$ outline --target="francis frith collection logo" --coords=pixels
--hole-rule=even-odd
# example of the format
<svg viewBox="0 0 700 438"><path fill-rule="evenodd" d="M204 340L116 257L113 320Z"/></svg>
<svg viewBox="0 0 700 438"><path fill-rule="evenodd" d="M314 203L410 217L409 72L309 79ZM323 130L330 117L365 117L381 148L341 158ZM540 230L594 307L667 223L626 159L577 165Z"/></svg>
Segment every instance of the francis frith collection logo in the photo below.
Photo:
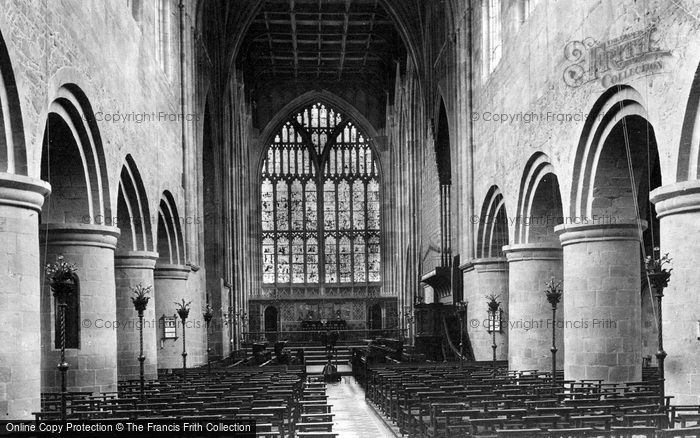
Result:
<svg viewBox="0 0 700 438"><path fill-rule="evenodd" d="M610 40L599 42L589 37L579 41L571 41L565 47L564 52L566 60L572 62L564 69L563 80L568 86L576 88L591 82L598 82L605 88L623 82L632 76L654 74L660 72L663 68L663 58L672 55L670 51L659 49L659 41L655 38L656 25L651 25L642 30L625 34Z"/></svg>

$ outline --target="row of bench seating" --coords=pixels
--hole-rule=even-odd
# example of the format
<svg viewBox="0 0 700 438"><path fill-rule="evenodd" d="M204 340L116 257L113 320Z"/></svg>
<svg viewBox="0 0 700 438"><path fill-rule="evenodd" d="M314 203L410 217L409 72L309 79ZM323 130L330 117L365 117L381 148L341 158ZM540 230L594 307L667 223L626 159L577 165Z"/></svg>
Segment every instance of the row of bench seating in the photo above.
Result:
<svg viewBox="0 0 700 438"><path fill-rule="evenodd" d="M700 406L670 407L668 396L662 406L658 400L658 381L633 382L622 384L607 384L599 380L581 381L552 381L551 375L533 370L516 372L499 369L495 376L492 371L478 364L450 363L376 365L367 370L366 397L405 434L411 437L523 437L534 436L579 437L599 436L614 437L647 436L700 436L700 429L697 425L700 418Z"/></svg>
<svg viewBox="0 0 700 438"><path fill-rule="evenodd" d="M210 374L205 368L189 369L185 379L181 373L160 374L158 380L146 382L144 398L140 397L140 384L139 380L120 382L118 392L96 394L80 392L69 392L67 403L67 420L109 419L114 420L161 420L165 419L198 421L227 420L255 420L258 437L336 437L332 432L332 414L325 395L325 386L323 382L308 381L303 370L284 367L235 368L213 368ZM38 420L60 420L61 393L42 394L42 411L34 414Z"/></svg>

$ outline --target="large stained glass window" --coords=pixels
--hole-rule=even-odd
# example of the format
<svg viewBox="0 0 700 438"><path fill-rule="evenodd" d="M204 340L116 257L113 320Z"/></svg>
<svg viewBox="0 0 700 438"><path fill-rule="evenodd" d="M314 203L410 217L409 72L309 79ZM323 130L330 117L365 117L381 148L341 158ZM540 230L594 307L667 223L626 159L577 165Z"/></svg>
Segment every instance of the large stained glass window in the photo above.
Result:
<svg viewBox="0 0 700 438"><path fill-rule="evenodd" d="M315 103L301 111L284 124L269 146L261 171L262 268L263 284L304 284L309 285L332 284L366 284L380 281L380 226L379 177L376 157L365 136L352 122L336 111L321 103Z"/></svg>

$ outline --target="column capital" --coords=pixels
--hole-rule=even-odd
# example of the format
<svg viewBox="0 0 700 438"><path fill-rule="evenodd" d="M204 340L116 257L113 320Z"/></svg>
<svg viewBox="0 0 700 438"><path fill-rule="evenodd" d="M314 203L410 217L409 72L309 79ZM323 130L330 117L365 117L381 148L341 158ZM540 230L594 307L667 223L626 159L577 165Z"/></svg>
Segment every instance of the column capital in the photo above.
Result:
<svg viewBox="0 0 700 438"><path fill-rule="evenodd" d="M658 218L678 214L696 211L700 211L700 180L691 180L662 186L654 190L650 194L650 199L655 205Z"/></svg>
<svg viewBox="0 0 700 438"><path fill-rule="evenodd" d="M537 260L561 260L563 255L562 246L557 242L539 242L538 243L516 244L502 247L508 263L520 261Z"/></svg>
<svg viewBox="0 0 700 438"><path fill-rule="evenodd" d="M487 258L478 258L470 260L458 268L464 271L473 269L479 272L499 272L508 270L508 266L505 257L491 257Z"/></svg>
<svg viewBox="0 0 700 438"><path fill-rule="evenodd" d="M49 223L39 225L41 243L46 245L77 246L91 246L105 248L115 250L117 242L120 231L117 227L101 225L72 223Z"/></svg>
<svg viewBox="0 0 700 438"><path fill-rule="evenodd" d="M115 255L115 268L138 269L145 269L154 270L158 256L158 252L142 251L130 251Z"/></svg>
<svg viewBox="0 0 700 438"><path fill-rule="evenodd" d="M6 205L29 209L40 212L46 196L51 192L51 188L50 184L42 180L26 176L6 173L0 173L0 205Z"/></svg>
<svg viewBox="0 0 700 438"><path fill-rule="evenodd" d="M562 247L573 244L596 241L629 241L627 240L640 241L641 233L637 223L620 223L612 224L606 223L604 224L579 224L573 225L565 224L556 226L554 230L559 236ZM644 230L646 227L646 221L641 221Z"/></svg>
<svg viewBox="0 0 700 438"><path fill-rule="evenodd" d="M159 279L187 280L191 268L185 265L167 264L161 264L159 263L155 265L154 278Z"/></svg>

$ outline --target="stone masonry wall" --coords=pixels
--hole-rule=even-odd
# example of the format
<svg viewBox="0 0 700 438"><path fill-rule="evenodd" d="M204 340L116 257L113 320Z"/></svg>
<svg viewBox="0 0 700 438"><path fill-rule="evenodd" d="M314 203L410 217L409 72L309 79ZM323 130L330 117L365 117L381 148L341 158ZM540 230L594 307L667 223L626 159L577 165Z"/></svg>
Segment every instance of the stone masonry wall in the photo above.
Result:
<svg viewBox="0 0 700 438"><path fill-rule="evenodd" d="M471 116L474 132L474 194L476 210L479 210L489 188L494 184L502 189L508 213L516 212L518 189L526 162L537 150L546 153L551 159L559 181L564 211L568 211L575 154L585 120L594 103L611 83L611 77L591 81L577 87L571 87L564 81L564 72L573 62L565 58L565 48L569 42L583 40L589 37L598 42L604 42L642 30L656 21L657 29L653 36L659 49L670 53L658 58L663 67L654 74L633 74L615 83L631 85L643 95L659 148L663 183L675 181L677 154L685 108L691 83L700 60L700 24L696 19L700 10L700 4L691 4L684 10L661 0L648 0L631 3L605 0L598 2L539 2L528 19L522 22L516 18L516 2L502 2L503 33L504 37L502 58L492 73L483 78L482 27L481 8L474 8L474 112ZM583 67L588 69L591 59L586 57Z"/></svg>
<svg viewBox="0 0 700 438"><path fill-rule="evenodd" d="M126 2L108 1L87 2L76 0L57 2L43 0L21 1L1 0L0 5L0 29L6 42L16 81L22 109L22 118L27 146L30 176L38 177L42 143L48 110L47 106L59 86L66 83L75 83L88 97L104 149L112 207L116 205L118 180L125 156L131 153L142 176L152 211L156 211L162 190L167 189L173 193L183 214L181 179L182 159L180 144L178 56L172 54L169 58L172 65L167 74L156 61L154 28L155 2L144 2L140 21L135 20ZM177 2L171 0L172 50L177 54Z"/></svg>

